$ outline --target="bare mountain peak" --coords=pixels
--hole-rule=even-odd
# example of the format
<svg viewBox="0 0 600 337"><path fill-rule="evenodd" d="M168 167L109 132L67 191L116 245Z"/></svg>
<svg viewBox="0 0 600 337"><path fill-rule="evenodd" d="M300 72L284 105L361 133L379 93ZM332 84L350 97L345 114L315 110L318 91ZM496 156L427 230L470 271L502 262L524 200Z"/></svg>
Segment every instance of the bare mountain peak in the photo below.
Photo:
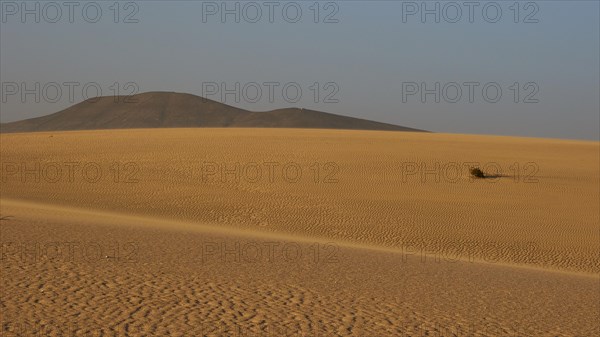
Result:
<svg viewBox="0 0 600 337"><path fill-rule="evenodd" d="M250 111L187 93L167 92L156 91L132 95L99 97L87 100L51 115L14 122L1 124L0 131L4 133L19 132L108 129L153 128L176 128L223 127L263 127L344 129L406 131L423 131L405 127L300 108L286 108L263 112Z"/></svg>

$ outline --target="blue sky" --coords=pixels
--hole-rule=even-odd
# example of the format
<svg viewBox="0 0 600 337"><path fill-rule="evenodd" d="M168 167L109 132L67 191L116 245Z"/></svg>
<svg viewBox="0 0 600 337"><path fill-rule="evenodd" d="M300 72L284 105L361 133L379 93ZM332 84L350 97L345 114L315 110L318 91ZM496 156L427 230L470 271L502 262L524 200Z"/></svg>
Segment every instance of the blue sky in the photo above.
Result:
<svg viewBox="0 0 600 337"><path fill-rule="evenodd" d="M167 1L107 2L98 1L88 7L87 17L82 12L85 2L74 8L71 24L65 7L58 3L64 15L57 21L55 7L44 8L45 2L27 1L26 7L35 11L39 3L40 22L35 22L35 14L21 15L23 2L3 1L0 35L0 71L3 87L0 119L5 122L44 115L58 111L84 99L82 87L101 88L103 95L113 95L117 86L121 94L161 90L192 93L252 110L265 110L296 106L442 132L511 135L599 140L600 132L600 53L599 1L539 1L518 3L518 16L514 1L478 2L474 9L471 23L466 2L348 1L321 1L274 2L273 22L268 18L268 2L237 2ZM32 89L39 82L39 103L31 93L22 102L21 87L14 93L14 83ZM233 91L239 82L239 101L234 95L208 91L213 83ZM440 9L439 23L431 13L421 18L422 5L434 10L437 3ZM235 12L237 4L241 21L236 23L234 13L221 17L222 5ZM422 88L435 91L437 83L441 102L436 102L434 93L421 97ZM59 99L49 99L55 96L52 83L57 83L63 92ZM72 99L64 82L77 82ZM95 24L85 21L94 18L97 6L103 11ZM475 82L471 103L468 96L470 82ZM262 9L263 17L256 19L255 4ZM123 23L130 13L135 22ZM270 85L273 89L272 101L268 99ZM296 13L298 7L302 12L295 23ZM456 7L462 11L462 17L457 16ZM463 93L458 99L457 85ZM257 86L263 92L259 100ZM495 15L498 7L502 16Z"/></svg>

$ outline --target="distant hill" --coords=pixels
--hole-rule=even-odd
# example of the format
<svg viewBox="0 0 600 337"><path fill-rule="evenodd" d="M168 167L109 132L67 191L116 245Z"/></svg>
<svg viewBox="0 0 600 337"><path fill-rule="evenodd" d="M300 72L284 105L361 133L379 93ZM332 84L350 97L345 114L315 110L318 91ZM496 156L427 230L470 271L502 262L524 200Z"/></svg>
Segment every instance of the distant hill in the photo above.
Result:
<svg viewBox="0 0 600 337"><path fill-rule="evenodd" d="M262 112L248 111L190 94L163 92L150 92L132 96L102 97L82 102L56 113L41 117L8 123L0 124L0 133L48 131L149 128L239 127L348 129L367 130L411 131L424 131L406 127L305 109L291 108Z"/></svg>

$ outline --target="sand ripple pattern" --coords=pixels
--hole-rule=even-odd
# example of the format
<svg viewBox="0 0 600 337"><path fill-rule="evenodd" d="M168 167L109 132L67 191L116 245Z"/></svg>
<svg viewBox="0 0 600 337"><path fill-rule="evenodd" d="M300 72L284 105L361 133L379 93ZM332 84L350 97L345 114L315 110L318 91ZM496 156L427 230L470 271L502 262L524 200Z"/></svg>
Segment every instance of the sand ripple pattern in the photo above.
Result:
<svg viewBox="0 0 600 337"><path fill-rule="evenodd" d="M433 253L450 258L471 259L600 274L599 143L591 142L480 136L360 131L255 129L160 129L154 130L123 130L1 135L1 163L23 163L29 167L51 163L99 163L105 176L97 183L90 183L78 177L72 182L62 180L53 184L43 179L37 184L31 175L24 184L19 174L3 177L2 197L7 198L211 224L218 226L313 237L373 246ZM497 163L504 176L494 181L470 181L465 171L456 179L449 180L441 168L451 162L464 167L468 162ZM252 162L263 167L263 178L252 183L243 172L223 177L219 174L203 179L202 173L208 162L231 169L238 162L242 168ZM110 164L135 163L137 183L114 183ZM303 176L298 182L283 181L281 169L287 162L301 165ZM410 161L432 171L439 164L439 173L405 175L403 170ZM268 180L266 163L278 163L273 182ZM325 170L325 163L336 163L336 173ZM526 163L536 163L538 171L527 170ZM126 179L130 172L121 167L120 179ZM321 165L315 184L314 162ZM529 175L536 183L523 182ZM330 178L337 182L324 182Z"/></svg>

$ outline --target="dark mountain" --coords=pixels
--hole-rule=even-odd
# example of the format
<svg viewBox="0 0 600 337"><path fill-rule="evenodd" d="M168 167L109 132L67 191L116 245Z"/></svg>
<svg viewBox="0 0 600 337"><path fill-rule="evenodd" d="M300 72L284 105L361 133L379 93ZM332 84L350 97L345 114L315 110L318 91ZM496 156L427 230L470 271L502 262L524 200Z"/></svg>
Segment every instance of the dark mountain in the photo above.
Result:
<svg viewBox="0 0 600 337"><path fill-rule="evenodd" d="M8 123L0 124L0 133L72 130L151 128L242 127L289 128L313 128L404 131L424 131L411 128L311 110L291 108L262 112L254 112L234 107L190 94L163 92L150 92L133 96L103 97L88 100L51 115Z"/></svg>

